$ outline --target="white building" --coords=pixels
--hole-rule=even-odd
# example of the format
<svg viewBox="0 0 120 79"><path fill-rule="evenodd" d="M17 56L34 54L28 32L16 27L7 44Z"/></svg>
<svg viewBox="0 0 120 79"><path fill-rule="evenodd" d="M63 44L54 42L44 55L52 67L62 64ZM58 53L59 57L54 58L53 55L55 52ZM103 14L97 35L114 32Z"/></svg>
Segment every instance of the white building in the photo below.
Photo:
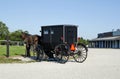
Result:
<svg viewBox="0 0 120 79"><path fill-rule="evenodd" d="M98 34L98 38L97 38L90 40L90 42L89 47L96 48L120 48L120 31L118 28L118 30L111 32L100 33Z"/></svg>

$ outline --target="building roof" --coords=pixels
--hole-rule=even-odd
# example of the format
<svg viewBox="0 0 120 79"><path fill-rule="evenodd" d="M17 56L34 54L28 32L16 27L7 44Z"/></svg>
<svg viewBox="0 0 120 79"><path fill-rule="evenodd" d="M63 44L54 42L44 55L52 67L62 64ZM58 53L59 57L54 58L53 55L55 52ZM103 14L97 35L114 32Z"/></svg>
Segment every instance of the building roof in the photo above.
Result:
<svg viewBox="0 0 120 79"><path fill-rule="evenodd" d="M112 37L108 37L100 38L96 38L89 41L97 41L110 40L120 40L120 36L116 36Z"/></svg>

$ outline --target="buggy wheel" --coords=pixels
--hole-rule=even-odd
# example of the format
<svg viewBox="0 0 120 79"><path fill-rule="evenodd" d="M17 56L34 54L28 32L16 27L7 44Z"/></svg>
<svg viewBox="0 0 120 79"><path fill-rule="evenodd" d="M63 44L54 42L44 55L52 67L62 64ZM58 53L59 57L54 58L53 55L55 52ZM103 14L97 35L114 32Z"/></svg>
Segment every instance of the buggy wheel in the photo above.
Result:
<svg viewBox="0 0 120 79"><path fill-rule="evenodd" d="M69 56L68 52L64 51L62 51L62 55L60 63L66 63L68 61L69 57Z"/></svg>
<svg viewBox="0 0 120 79"><path fill-rule="evenodd" d="M38 56L38 60L41 61L43 58L44 54L42 50L40 50L37 52Z"/></svg>
<svg viewBox="0 0 120 79"><path fill-rule="evenodd" d="M87 57L87 52L88 50L86 46L82 44L80 44L76 46L76 51L75 49L73 57L75 61L81 63L85 61Z"/></svg>
<svg viewBox="0 0 120 79"><path fill-rule="evenodd" d="M41 46L39 44L36 48L37 54L37 60L41 61L43 59L44 53L44 52Z"/></svg>
<svg viewBox="0 0 120 79"><path fill-rule="evenodd" d="M55 60L56 58L57 62L62 63L66 63L67 62L69 58L69 54L68 51L69 49L67 44L60 44L56 46L55 49Z"/></svg>

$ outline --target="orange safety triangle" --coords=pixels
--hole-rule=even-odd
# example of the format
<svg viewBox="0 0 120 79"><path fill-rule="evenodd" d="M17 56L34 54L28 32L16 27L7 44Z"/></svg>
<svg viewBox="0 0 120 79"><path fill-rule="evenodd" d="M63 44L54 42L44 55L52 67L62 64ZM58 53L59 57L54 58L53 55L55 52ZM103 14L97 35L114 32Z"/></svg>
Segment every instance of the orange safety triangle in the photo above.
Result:
<svg viewBox="0 0 120 79"><path fill-rule="evenodd" d="M70 49L71 51L75 51L75 47L74 44L71 44L71 48Z"/></svg>

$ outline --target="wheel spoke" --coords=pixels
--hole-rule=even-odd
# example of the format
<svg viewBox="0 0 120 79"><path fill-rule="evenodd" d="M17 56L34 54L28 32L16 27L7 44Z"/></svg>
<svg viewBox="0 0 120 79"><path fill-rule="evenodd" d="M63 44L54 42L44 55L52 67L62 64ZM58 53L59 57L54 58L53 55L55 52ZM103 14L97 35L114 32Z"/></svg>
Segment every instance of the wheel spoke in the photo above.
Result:
<svg viewBox="0 0 120 79"><path fill-rule="evenodd" d="M85 61L87 57L87 51L85 47L81 45L80 45L75 48L77 48L75 52L73 53L75 53L73 57L77 63L78 62L81 63Z"/></svg>
<svg viewBox="0 0 120 79"><path fill-rule="evenodd" d="M60 44L56 46L55 49L55 57L56 55L55 59L56 58L58 62L62 63L66 63L67 62L69 58L68 49L69 49L67 44Z"/></svg>

